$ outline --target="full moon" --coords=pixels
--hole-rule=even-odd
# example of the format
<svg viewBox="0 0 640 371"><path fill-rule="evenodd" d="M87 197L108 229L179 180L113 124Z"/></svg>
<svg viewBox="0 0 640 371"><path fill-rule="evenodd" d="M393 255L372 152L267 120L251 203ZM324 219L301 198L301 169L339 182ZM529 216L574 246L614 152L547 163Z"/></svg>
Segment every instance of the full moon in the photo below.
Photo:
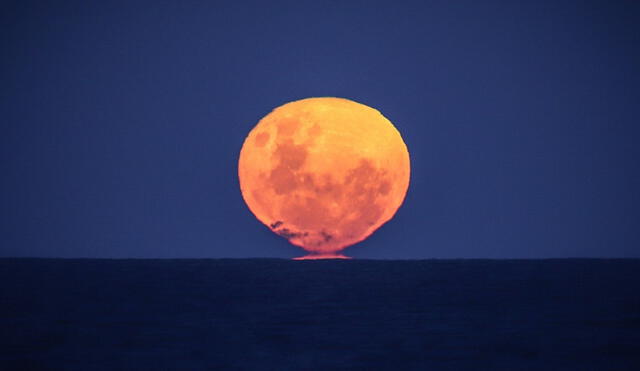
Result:
<svg viewBox="0 0 640 371"><path fill-rule="evenodd" d="M378 111L365 105L344 98L322 97L294 101L276 108L258 122L245 139L239 156L238 172L242 195L252 213L271 230L308 252L306 259L346 258L338 253L349 246L364 240L383 224L392 218L404 200L408 188L410 175L410 162L408 150L400 134L393 124Z"/></svg>

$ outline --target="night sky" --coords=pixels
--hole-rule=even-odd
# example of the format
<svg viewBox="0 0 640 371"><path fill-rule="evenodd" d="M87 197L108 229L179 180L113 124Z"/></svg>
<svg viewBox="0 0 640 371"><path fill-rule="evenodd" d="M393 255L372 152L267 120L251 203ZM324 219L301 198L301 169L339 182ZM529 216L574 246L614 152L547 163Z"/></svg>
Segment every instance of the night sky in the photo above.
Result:
<svg viewBox="0 0 640 371"><path fill-rule="evenodd" d="M304 252L268 230L251 214L240 195L236 163L245 136L263 115L285 102L315 96L340 96L377 108L397 126L409 148L412 164L411 184L404 204L393 219L367 240L344 251L352 257L396 259L447 258L640 257L640 3L636 1L391 1L289 1L112 1L4 2L0 10L1 209L0 257L193 258L296 257Z"/></svg>

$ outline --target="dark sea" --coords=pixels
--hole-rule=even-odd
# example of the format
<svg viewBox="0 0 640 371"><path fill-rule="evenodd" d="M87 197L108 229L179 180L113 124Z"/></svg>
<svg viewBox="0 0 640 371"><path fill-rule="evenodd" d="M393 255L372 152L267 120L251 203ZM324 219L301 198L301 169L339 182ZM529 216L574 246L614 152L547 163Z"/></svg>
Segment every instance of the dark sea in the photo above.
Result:
<svg viewBox="0 0 640 371"><path fill-rule="evenodd" d="M272 259L184 260L0 259L0 370L416 370L640 370L640 260L563 259L555 260L430 260L410 261L352 260L298 261Z"/></svg>

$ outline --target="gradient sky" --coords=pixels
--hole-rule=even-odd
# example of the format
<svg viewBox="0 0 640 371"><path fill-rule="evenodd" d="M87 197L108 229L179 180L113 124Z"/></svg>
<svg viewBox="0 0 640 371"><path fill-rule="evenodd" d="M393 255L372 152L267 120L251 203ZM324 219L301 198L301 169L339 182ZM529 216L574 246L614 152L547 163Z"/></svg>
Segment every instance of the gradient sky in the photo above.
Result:
<svg viewBox="0 0 640 371"><path fill-rule="evenodd" d="M394 219L364 242L345 251L357 258L485 258L640 257L640 3L636 1L391 1L292 1L119 1L3 2L1 9L1 173L0 256L148 258L293 257L304 253L259 223L242 201L237 178L237 159L245 136L261 117L285 102L315 96L337 96L351 99L379 109L401 131L412 158L412 178L407 198Z"/></svg>

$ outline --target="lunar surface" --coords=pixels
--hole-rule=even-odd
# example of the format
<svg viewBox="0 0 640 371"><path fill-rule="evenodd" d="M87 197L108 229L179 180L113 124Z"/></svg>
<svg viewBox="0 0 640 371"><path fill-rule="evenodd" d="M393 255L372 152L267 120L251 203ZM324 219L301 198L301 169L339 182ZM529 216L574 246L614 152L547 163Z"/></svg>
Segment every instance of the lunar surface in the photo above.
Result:
<svg viewBox="0 0 640 371"><path fill-rule="evenodd" d="M393 124L375 109L347 99L326 97L303 99L280 106L259 121L246 138L240 154L238 171L242 195L253 214L271 230L310 253L307 258L337 258L339 251L364 239L392 217L403 202L409 184L410 162L407 147Z"/></svg>

